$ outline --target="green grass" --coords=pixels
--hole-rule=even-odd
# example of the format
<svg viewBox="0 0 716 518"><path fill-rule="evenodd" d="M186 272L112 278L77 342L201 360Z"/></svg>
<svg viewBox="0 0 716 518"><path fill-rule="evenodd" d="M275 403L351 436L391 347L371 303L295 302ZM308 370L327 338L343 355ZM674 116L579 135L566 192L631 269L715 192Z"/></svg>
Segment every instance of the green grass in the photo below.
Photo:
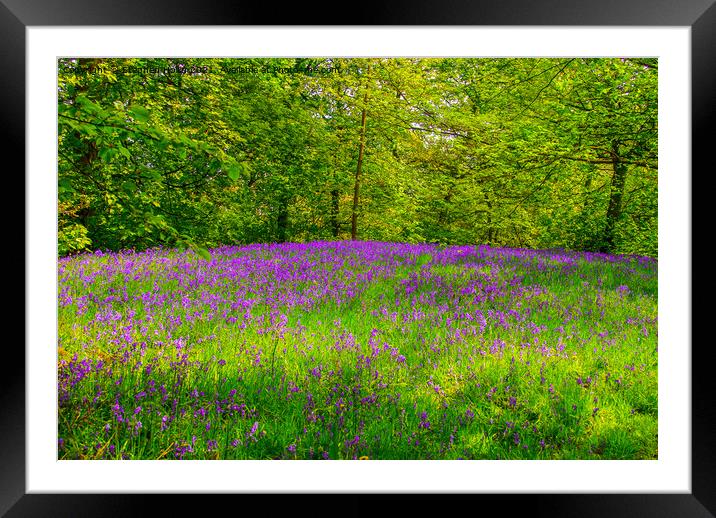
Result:
<svg viewBox="0 0 716 518"><path fill-rule="evenodd" d="M60 458L209 459L354 459L652 459L657 457L657 291L655 262L587 260L578 256L566 269L560 261L499 252L487 256L473 250L466 256L441 265L437 252L402 252L398 262L387 257L337 269L330 274L349 282L376 263L383 269L368 282L354 286L354 297L319 300L308 308L257 303L250 310L252 318L242 327L244 308L231 309L238 286L255 283L253 274L230 283L191 257L172 253L168 256L176 265L190 263L195 278L205 278L196 288L183 288L150 258L133 268L152 277L136 281L106 272L87 285L80 280L81 257L65 262L62 283L74 302L59 307ZM101 301L111 290L129 293L128 301L91 302L84 313L76 299L89 293ZM111 258L89 256L84 271L99 271ZM306 280L283 288L305 293L324 284ZM140 297L151 291L166 299L154 306ZM222 259L251 255L252 251L238 251ZM303 255L281 256L288 265Z"/></svg>

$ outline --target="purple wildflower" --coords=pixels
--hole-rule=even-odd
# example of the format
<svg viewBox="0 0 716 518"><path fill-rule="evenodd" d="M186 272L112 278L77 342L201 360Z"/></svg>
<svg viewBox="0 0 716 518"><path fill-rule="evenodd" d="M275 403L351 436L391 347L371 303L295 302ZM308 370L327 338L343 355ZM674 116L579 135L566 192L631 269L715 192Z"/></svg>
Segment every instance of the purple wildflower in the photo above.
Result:
<svg viewBox="0 0 716 518"><path fill-rule="evenodd" d="M360 441L360 437L359 435L355 435L354 438L345 442L345 447L347 448L357 445Z"/></svg>

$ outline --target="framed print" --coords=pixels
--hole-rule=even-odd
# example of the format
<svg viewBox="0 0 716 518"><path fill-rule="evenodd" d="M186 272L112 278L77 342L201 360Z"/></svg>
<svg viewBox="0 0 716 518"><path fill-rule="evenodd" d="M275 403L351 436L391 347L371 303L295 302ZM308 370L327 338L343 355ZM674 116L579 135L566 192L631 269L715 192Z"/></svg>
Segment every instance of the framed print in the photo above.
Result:
<svg viewBox="0 0 716 518"><path fill-rule="evenodd" d="M700 308L692 293L692 243L702 220L691 217L693 169L705 155L715 86L713 62L715 8L707 1L668 5L512 2L398 9L386 6L345 23L283 11L279 19L257 7L200 9L190 5L2 1L7 155L25 147L26 350L3 382L1 511L9 516L37 516L83 508L104 514L132 512L149 493L184 494L347 493L344 502L356 512L367 509L373 493L460 494L500 504L506 498L544 514L713 516L713 416L707 354L691 329Z"/></svg>

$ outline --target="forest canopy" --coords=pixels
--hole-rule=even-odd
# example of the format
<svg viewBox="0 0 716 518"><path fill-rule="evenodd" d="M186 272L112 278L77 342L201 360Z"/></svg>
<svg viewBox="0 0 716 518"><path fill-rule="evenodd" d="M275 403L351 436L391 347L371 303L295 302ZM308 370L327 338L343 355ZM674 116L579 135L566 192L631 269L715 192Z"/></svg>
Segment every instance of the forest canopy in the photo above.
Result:
<svg viewBox="0 0 716 518"><path fill-rule="evenodd" d="M190 247L206 258L210 247L260 242L332 240L398 241L408 243L473 244L526 248L553 248L657 256L657 59L646 58L329 58L65 58L58 60L58 251L61 256L88 250L146 249L157 246Z"/></svg>

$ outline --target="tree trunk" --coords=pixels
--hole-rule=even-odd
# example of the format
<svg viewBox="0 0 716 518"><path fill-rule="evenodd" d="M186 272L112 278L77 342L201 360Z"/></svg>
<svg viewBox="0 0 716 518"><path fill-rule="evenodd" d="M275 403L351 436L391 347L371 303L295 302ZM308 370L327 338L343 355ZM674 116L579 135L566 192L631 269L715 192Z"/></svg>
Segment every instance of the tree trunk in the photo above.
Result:
<svg viewBox="0 0 716 518"><path fill-rule="evenodd" d="M281 243L285 242L287 237L288 217L288 200L282 197L279 201L278 213L277 218L277 241Z"/></svg>
<svg viewBox="0 0 716 518"><path fill-rule="evenodd" d="M339 193L338 189L332 189L331 192L331 224L332 232L334 239L338 239L340 231L339 219Z"/></svg>
<svg viewBox="0 0 716 518"><path fill-rule="evenodd" d="M485 191L484 196L487 208L486 215L487 231L486 235L487 239L485 244L491 246L494 239L492 223L492 204L489 195Z"/></svg>
<svg viewBox="0 0 716 518"><path fill-rule="evenodd" d="M359 193L363 159L365 146L366 120L368 100L368 91L365 92L361 120L361 126L359 152L354 182L354 191L352 212L351 225L351 240L357 240L357 220L359 200Z"/></svg>
<svg viewBox="0 0 716 518"><path fill-rule="evenodd" d="M619 142L614 142L612 149L612 165L613 171L609 203L606 216L606 222L600 251L606 253L612 253L615 248L615 230L616 224L621 215L622 205L622 201L627 173L627 166L620 161L619 152Z"/></svg>

